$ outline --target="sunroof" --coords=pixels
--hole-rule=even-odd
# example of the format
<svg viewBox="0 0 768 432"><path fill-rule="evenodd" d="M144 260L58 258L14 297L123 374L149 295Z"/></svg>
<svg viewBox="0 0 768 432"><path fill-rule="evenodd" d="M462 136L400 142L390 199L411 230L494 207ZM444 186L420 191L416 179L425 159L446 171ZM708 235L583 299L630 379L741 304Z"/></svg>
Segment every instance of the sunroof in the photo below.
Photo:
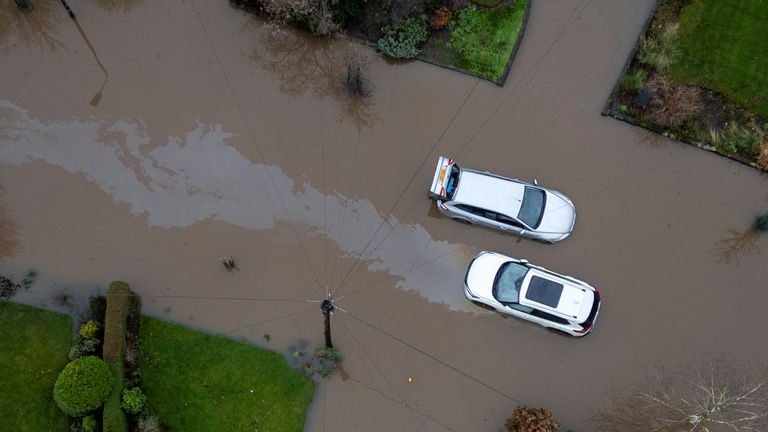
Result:
<svg viewBox="0 0 768 432"><path fill-rule="evenodd" d="M526 299L554 308L556 308L559 302L563 289L563 285L537 276L532 276L526 295Z"/></svg>

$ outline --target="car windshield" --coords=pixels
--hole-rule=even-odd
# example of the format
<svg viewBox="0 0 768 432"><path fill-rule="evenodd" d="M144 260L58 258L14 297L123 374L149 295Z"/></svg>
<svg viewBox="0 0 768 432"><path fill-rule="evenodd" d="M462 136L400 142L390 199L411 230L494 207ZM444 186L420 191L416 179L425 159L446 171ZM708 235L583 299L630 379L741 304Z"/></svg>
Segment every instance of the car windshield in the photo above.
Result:
<svg viewBox="0 0 768 432"><path fill-rule="evenodd" d="M544 210L546 201L546 195L544 191L538 188L526 186L520 210L518 216L519 219L532 228L536 228L540 225Z"/></svg>
<svg viewBox="0 0 768 432"><path fill-rule="evenodd" d="M494 283L493 292L494 297L501 303L518 303L521 285L529 269L522 265L513 262L509 262L502 265L497 275Z"/></svg>
<svg viewBox="0 0 768 432"><path fill-rule="evenodd" d="M459 179L460 169L457 164L453 164L451 168L451 173L450 171L449 180L446 189L446 197L449 202L454 198L458 184Z"/></svg>

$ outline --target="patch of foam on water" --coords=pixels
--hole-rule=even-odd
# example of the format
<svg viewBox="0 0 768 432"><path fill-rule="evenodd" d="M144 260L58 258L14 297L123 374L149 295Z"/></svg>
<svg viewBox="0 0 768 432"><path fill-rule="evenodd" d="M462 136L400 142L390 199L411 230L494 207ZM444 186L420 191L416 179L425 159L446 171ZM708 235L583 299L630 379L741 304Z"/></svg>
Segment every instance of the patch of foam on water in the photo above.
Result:
<svg viewBox="0 0 768 432"><path fill-rule="evenodd" d="M126 120L112 121L97 118L44 121L31 117L27 111L7 101L0 101L0 162L16 166L39 160L85 176L116 200L130 204L132 213L146 217L148 225L164 227L183 227L210 218L251 229L271 229L277 220L309 226L317 233L333 241L350 257L363 257L370 270L382 270L400 278L398 286L403 289L415 291L431 301L443 303L456 310L478 311L463 298L462 276L471 252L461 245L434 240L422 225L400 224L394 216L389 217L372 242L368 241L385 219L369 200L348 198L340 194L324 194L305 181L299 186L277 166L254 163L225 141L235 134L223 131L221 125L197 122L197 126L183 137L169 137L161 146L153 143L142 122Z"/></svg>

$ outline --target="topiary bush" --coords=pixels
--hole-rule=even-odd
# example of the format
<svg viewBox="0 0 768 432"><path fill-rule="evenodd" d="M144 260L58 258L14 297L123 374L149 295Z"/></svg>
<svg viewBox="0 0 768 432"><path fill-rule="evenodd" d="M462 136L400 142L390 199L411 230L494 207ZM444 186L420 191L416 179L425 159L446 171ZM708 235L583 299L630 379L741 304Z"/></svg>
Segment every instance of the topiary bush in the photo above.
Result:
<svg viewBox="0 0 768 432"><path fill-rule="evenodd" d="M142 412L146 405L147 399L140 387L134 387L130 389L123 390L121 406L128 414L136 415Z"/></svg>
<svg viewBox="0 0 768 432"><path fill-rule="evenodd" d="M97 423L95 417L91 415L84 417L81 424L81 431L84 432L95 432L97 427Z"/></svg>
<svg viewBox="0 0 768 432"><path fill-rule="evenodd" d="M56 403L63 412L74 417L81 416L100 407L111 391L114 383L114 378L107 363L95 356L86 356L77 359L67 364L58 377L54 386L53 396Z"/></svg>
<svg viewBox="0 0 768 432"><path fill-rule="evenodd" d="M69 355L69 359L71 360L88 355L95 354L99 346L99 340L94 338L90 339L83 338L80 334L74 336L72 345L70 349Z"/></svg>
<svg viewBox="0 0 768 432"><path fill-rule="evenodd" d="M382 29L383 35L377 42L377 50L390 57L398 59L407 59L414 58L420 55L421 51L421 47L428 38L427 23L427 18L423 15L414 15L393 23L387 26Z"/></svg>

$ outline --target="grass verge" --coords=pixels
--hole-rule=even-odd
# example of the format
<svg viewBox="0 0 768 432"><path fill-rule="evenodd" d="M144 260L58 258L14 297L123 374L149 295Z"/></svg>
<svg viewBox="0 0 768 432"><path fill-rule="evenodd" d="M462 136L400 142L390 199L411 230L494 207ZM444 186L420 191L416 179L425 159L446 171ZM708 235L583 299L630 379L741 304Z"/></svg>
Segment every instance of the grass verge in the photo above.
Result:
<svg viewBox="0 0 768 432"><path fill-rule="evenodd" d="M66 315L24 305L4 301L0 301L0 372L3 376L0 380L0 394L2 398L0 405L0 430L19 432L56 432L69 430L69 421L67 416L59 410L53 399L53 386L59 373L68 362L67 355L70 347L72 323L71 319Z"/></svg>
<svg viewBox="0 0 768 432"><path fill-rule="evenodd" d="M297 371L290 369L282 355L229 339L204 334L170 323L143 316L140 333L142 386L148 398L151 412L155 414L172 430L221 432L251 430L278 431L303 431L308 407L314 392L314 383Z"/></svg>
<svg viewBox="0 0 768 432"><path fill-rule="evenodd" d="M128 425L126 416L121 407L121 398L124 385L124 365L126 326L129 305L132 293L128 284L124 282L115 281L110 284L107 296L107 300L105 320L105 330L103 354L103 359L108 362L115 378L115 383L109 397L105 402L103 412L103 432L128 432Z"/></svg>

